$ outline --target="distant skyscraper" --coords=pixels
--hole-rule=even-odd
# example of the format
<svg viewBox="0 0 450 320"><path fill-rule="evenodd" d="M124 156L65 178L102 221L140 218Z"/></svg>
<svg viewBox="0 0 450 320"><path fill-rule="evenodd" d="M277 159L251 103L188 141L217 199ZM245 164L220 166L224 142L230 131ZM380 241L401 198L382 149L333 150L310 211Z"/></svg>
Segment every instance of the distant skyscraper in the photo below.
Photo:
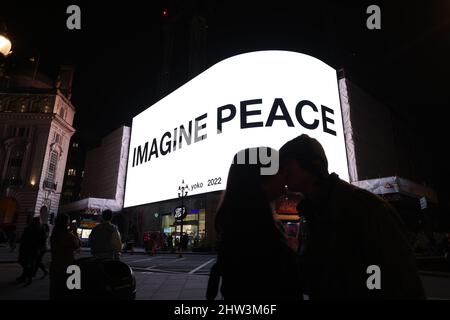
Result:
<svg viewBox="0 0 450 320"><path fill-rule="evenodd" d="M162 65L159 80L159 92L162 97L180 85L193 78L200 73L206 68L207 21L207 19L200 9L187 5L184 7L174 7L162 10L163 28L163 40Z"/></svg>

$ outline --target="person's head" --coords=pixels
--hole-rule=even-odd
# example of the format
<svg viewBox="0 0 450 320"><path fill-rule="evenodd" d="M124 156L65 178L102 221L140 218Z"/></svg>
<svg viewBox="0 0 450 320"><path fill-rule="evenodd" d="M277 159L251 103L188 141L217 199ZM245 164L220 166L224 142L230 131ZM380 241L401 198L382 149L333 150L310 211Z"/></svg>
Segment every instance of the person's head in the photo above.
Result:
<svg viewBox="0 0 450 320"><path fill-rule="evenodd" d="M61 214L58 214L55 219L54 231L56 230L67 231L69 224L70 219L68 215L59 213Z"/></svg>
<svg viewBox="0 0 450 320"><path fill-rule="evenodd" d="M113 214L111 210L109 209L107 209L102 212L102 220L108 222L110 222L112 220Z"/></svg>
<svg viewBox="0 0 450 320"><path fill-rule="evenodd" d="M219 233L229 232L231 234L242 231L254 235L258 233L267 235L273 232L274 222L268 196L266 189L267 182L274 178L273 175L263 175L261 169L265 166L259 161L243 161L243 155L246 155L245 159L250 159L250 155L256 148L242 150L236 154L230 168L228 176L227 185L216 218L216 227ZM275 153L277 151L270 149Z"/></svg>
<svg viewBox="0 0 450 320"><path fill-rule="evenodd" d="M283 145L279 152L280 158L280 172L281 180L293 191L300 192L307 196L312 186L316 186L329 176L327 158L324 150L322 146L316 139L312 138L305 134L302 134Z"/></svg>

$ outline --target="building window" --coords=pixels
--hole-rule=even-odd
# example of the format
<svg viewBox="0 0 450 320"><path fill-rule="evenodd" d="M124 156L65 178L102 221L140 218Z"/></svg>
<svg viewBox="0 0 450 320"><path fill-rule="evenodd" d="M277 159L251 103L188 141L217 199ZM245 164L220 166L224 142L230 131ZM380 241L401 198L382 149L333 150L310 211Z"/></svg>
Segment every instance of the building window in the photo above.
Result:
<svg viewBox="0 0 450 320"><path fill-rule="evenodd" d="M20 112L23 113L28 112L28 109L26 105L24 104L22 104L20 108Z"/></svg>
<svg viewBox="0 0 450 320"><path fill-rule="evenodd" d="M45 105L43 110L45 114L46 113L50 113L51 111L51 109L49 105Z"/></svg>
<svg viewBox="0 0 450 320"><path fill-rule="evenodd" d="M23 128L23 127L21 128L17 128L15 132L15 136L18 137L26 137L28 134L28 128Z"/></svg>
<svg viewBox="0 0 450 320"><path fill-rule="evenodd" d="M72 147L74 148L78 148L79 146L78 142L73 142Z"/></svg>
<svg viewBox="0 0 450 320"><path fill-rule="evenodd" d="M52 183L55 182L56 169L57 165L58 158L58 154L56 151L52 151L50 155L49 168L48 166L47 181L48 181Z"/></svg>
<svg viewBox="0 0 450 320"><path fill-rule="evenodd" d="M10 183L20 183L21 181L21 170L24 156L25 150L24 146L21 146L17 145L12 148L8 162L7 172L6 173L6 179L10 181Z"/></svg>
<svg viewBox="0 0 450 320"><path fill-rule="evenodd" d="M65 116L66 112L64 108L62 106L59 111L59 116L63 119L65 119Z"/></svg>
<svg viewBox="0 0 450 320"><path fill-rule="evenodd" d="M30 111L34 113L39 112L39 106L40 102L38 101L33 101L31 104L31 109Z"/></svg>
<svg viewBox="0 0 450 320"><path fill-rule="evenodd" d="M16 133L16 128L12 126L8 126L7 133L8 137L15 137Z"/></svg>
<svg viewBox="0 0 450 320"><path fill-rule="evenodd" d="M71 169L73 168L69 169L68 170L68 176L76 176L76 169Z"/></svg>
<svg viewBox="0 0 450 320"><path fill-rule="evenodd" d="M54 137L55 144L56 143L61 144L62 141L61 136L61 135L55 132Z"/></svg>

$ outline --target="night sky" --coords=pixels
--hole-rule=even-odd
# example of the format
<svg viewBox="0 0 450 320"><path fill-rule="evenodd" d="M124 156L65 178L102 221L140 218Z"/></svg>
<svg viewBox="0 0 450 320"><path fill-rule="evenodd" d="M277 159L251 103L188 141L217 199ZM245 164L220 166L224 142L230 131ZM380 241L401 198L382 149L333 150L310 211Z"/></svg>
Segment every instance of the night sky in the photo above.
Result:
<svg viewBox="0 0 450 320"><path fill-rule="evenodd" d="M18 66L26 65L29 57L40 54L40 70L54 77L59 64L73 64L76 69L72 101L77 109L75 124L81 138L103 136L123 124L131 125L131 118L161 98L158 88L158 78L163 58L163 10L167 9L168 15L200 13L207 18L208 25L206 55L207 67L235 54L264 49L279 49L297 51L315 56L337 69L344 68L349 79L380 100L386 103L414 128L428 174L428 182L438 188L443 195L449 192L448 157L446 153L449 122L445 115L449 106L450 44L450 2L445 0L429 1L267 1L228 1L73 1L31 2L17 0L1 3L0 17L7 22L9 34L13 41L14 61ZM179 36L177 41L170 87L171 91L187 81L187 40ZM66 7L71 4L79 4L82 12L82 30L72 32L66 28ZM382 29L373 31L366 29L366 7L371 4L380 5L382 15Z"/></svg>

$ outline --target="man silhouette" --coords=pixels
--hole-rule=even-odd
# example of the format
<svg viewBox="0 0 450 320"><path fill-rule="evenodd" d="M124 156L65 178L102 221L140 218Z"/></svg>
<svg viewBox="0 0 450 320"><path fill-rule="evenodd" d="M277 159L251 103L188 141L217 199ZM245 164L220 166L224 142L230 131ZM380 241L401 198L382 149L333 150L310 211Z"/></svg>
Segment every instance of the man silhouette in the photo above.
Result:
<svg viewBox="0 0 450 320"><path fill-rule="evenodd" d="M113 215L111 210L108 209L103 211L102 216L102 222L94 227L89 237L89 244L91 248L92 255L98 258L118 259L121 251L122 245L120 234L116 226L111 223L112 217Z"/></svg>
<svg viewBox="0 0 450 320"><path fill-rule="evenodd" d="M365 190L356 187L340 179L337 174L328 172L328 163L324 150L318 141L304 134L284 144L280 151L280 171L272 180L274 184L271 190L281 190L285 184L290 190L302 193L304 199L299 203L298 212L305 217L308 237L303 239L300 258L305 291L313 299L369 299L373 298L390 299L425 299L424 290L416 268L415 258L407 240L403 223L394 208L383 199ZM380 268L381 289L367 285L367 280L372 274L368 272L374 264Z"/></svg>

